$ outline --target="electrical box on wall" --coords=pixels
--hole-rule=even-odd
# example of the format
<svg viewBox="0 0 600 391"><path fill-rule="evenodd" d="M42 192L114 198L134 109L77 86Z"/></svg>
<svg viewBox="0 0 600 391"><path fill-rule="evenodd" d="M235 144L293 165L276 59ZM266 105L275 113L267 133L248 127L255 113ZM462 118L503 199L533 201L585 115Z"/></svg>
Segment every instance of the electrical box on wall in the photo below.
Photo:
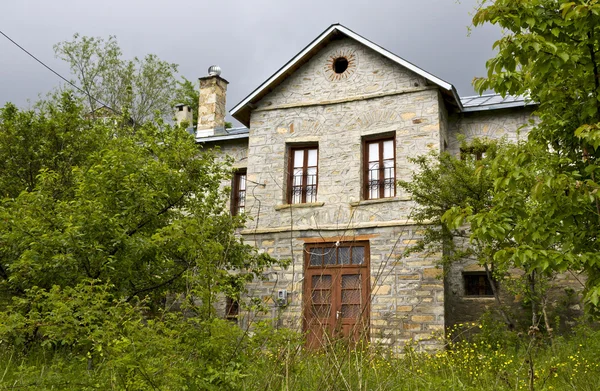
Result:
<svg viewBox="0 0 600 391"><path fill-rule="evenodd" d="M287 304L287 289L279 289L277 295L277 303L279 306L283 306Z"/></svg>

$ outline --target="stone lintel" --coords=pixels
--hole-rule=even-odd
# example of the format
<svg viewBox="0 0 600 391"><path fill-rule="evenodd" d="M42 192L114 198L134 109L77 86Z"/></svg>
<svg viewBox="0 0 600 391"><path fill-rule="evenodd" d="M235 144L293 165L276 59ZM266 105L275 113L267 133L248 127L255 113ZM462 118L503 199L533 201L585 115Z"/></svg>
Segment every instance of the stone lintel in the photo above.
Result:
<svg viewBox="0 0 600 391"><path fill-rule="evenodd" d="M315 203L310 203L290 204L285 204L277 205L273 208L277 211L292 208L292 209L301 208L322 207L325 203L323 202L313 202Z"/></svg>

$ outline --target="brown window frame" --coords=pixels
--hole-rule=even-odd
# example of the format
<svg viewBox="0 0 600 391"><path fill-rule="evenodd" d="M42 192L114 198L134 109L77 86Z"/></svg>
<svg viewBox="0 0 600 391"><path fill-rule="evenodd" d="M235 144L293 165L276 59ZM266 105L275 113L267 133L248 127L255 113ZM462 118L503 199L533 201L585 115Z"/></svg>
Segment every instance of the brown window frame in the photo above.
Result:
<svg viewBox="0 0 600 391"><path fill-rule="evenodd" d="M464 292L465 297L477 297L488 298L493 297L493 290L485 271L479 271L475 272L463 272L463 276ZM477 285L476 289L472 291L472 287ZM478 281L473 281L476 279ZM493 282L496 284L496 281Z"/></svg>
<svg viewBox="0 0 600 391"><path fill-rule="evenodd" d="M299 204L317 202L319 167L319 149L317 144L308 144L310 145L294 146L290 146L288 149L288 157L287 200L287 204ZM304 151L302 171L302 180L300 186L294 186L295 151ZM316 166L308 166L308 150L316 150L317 156L317 162ZM316 168L316 172L315 176L314 185L308 185L308 168ZM307 203L307 194L309 186L314 188L314 198ZM300 202L294 202L294 192L296 188L300 188Z"/></svg>
<svg viewBox="0 0 600 391"><path fill-rule="evenodd" d="M247 168L242 168L237 170L234 174L233 178L230 211L231 209L231 215L235 216L245 212L245 208L247 189ZM243 189L240 188L242 184L241 178L244 177ZM244 208L244 210L240 210L240 208ZM244 192L242 197L241 192ZM243 200L243 206L241 204Z"/></svg>
<svg viewBox="0 0 600 391"><path fill-rule="evenodd" d="M367 138L363 139L362 147L363 149L363 199L368 200L390 198L396 197L396 141L394 136L383 136L385 137L371 138ZM371 197L371 181L369 181L369 164L370 166L369 146L375 143L379 143L379 152L378 161L379 165L378 186L378 197ZM385 189L386 183L384 161L389 159L383 159L383 143L387 141L393 141L393 191L391 195L386 197L385 194Z"/></svg>

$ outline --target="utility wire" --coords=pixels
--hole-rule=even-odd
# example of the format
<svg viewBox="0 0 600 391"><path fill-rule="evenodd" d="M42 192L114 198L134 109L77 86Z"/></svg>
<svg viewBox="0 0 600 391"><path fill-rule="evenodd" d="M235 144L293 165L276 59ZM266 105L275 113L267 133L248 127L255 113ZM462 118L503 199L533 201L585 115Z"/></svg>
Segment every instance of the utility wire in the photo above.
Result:
<svg viewBox="0 0 600 391"><path fill-rule="evenodd" d="M12 39L2 31L0 29L0 34L2 35L15 45L47 69L53 73L67 83L87 96L91 99L104 106L116 112L119 112L109 107L107 104L106 104L99 100L95 98L85 91L64 77L40 60L27 50Z"/></svg>

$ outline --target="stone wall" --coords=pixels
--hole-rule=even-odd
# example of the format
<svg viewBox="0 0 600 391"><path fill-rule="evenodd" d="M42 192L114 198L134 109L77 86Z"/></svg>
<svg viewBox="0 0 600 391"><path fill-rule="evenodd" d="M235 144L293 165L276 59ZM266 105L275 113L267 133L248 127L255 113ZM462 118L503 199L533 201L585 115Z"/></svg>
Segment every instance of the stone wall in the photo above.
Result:
<svg viewBox="0 0 600 391"><path fill-rule="evenodd" d="M255 112L263 109L304 105L311 104L320 104L325 101L346 100L363 97L367 95L396 93L427 85L425 79L406 69L399 66L393 62L350 38L344 38L330 43L293 74L258 103ZM342 55L349 60L348 73L338 78L332 70L332 60Z"/></svg>
<svg viewBox="0 0 600 391"><path fill-rule="evenodd" d="M435 266L439 257L435 255L428 257L416 254L409 257L400 259L400 254L421 235L417 227L407 225L373 229L327 230L281 232L254 234L246 231L244 235L246 243L256 245L259 249L278 259L293 259L292 264L286 269L274 269L264 273L264 281L257 281L249 287L248 297L259 297L269 310L266 314L243 312L241 324L247 327L249 322L267 319L273 319L276 325L301 331L303 318L302 306L304 250L305 243L312 240L339 240L368 239L370 244L370 280L371 288L370 337L372 342L388 346L400 351L405 342L411 339L419 340L423 349L441 349L439 342L434 336L440 334L444 329L443 284L440 278L442 271ZM288 303L284 307L275 303L278 289L288 289Z"/></svg>
<svg viewBox="0 0 600 391"><path fill-rule="evenodd" d="M250 214L257 217L260 204L260 220L255 219L256 229L294 226L317 228L323 226L335 226L340 227L367 222L406 222L413 204L397 188L397 197L380 202L362 201L362 137L381 134L396 135L396 179L409 179L414 168L408 159L439 148L439 128L438 91L434 89L423 90L404 94L333 104L256 112L252 113L248 157L248 179L264 185L256 188L254 194L256 198L247 200ZM294 206L293 214L286 210L287 156L289 146L302 143L315 143L319 147L318 203L307 208Z"/></svg>
<svg viewBox="0 0 600 391"><path fill-rule="evenodd" d="M510 142L514 142L526 139L527 135L531 128L531 124L529 122L532 117L533 108L529 107L516 108L499 110L464 113L455 113L449 116L449 130L448 151L452 154L458 156L460 152L460 144L459 135L462 135L467 142L476 138L499 139L503 138Z"/></svg>
<svg viewBox="0 0 600 391"><path fill-rule="evenodd" d="M410 218L413 202L398 189L396 197L378 200L362 200L362 142L365 137L381 135L394 136L396 141L396 179L409 179L414 168L408 158L441 149L440 130L447 115L445 109L440 110L441 97L437 87L427 86L425 80L348 38L331 43L257 104L251 115L248 145L248 179L254 182L246 199L247 213L253 218L242 232L245 241L279 259L292 259L292 265L286 270L273 270L266 273L266 281L258 281L252 285L250 294L260 297L270 310L264 317L277 320L277 325L302 329L302 291L305 241L310 238L328 241L361 239L370 241L371 287L370 337L372 341L399 348L410 338L421 339L423 348L439 348L437 340L431 338L433 333L444 329L443 284L439 278L441 270L434 268L440 255L428 257L416 254L400 260L401 252L416 241L419 233ZM310 204L288 205L286 196L288 149L294 145L308 144L318 145L318 189L317 202ZM331 58L341 54L349 58L352 72L345 78L338 80L327 71ZM289 304L284 307L278 306L273 297L279 289L288 289Z"/></svg>

